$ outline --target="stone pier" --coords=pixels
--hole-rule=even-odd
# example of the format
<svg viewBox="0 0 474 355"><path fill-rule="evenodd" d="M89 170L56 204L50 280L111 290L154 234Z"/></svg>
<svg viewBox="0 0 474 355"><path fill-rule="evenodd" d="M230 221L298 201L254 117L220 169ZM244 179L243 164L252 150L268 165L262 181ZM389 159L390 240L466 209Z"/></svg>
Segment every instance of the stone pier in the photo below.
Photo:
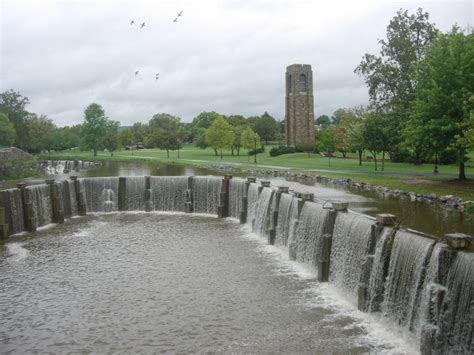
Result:
<svg viewBox="0 0 474 355"><path fill-rule="evenodd" d="M360 277L357 291L358 295L358 309L365 312L379 310L383 295L376 294L373 304L369 306L369 284L373 266L376 245L385 228L392 228L391 235L384 248L392 244L395 233L396 216L391 214L376 214L376 223L371 226L371 234L369 242L367 254L362 264L362 271ZM389 258L384 258L388 264L383 269L388 271L388 266Z"/></svg>
<svg viewBox="0 0 474 355"><path fill-rule="evenodd" d="M85 216L87 212L86 198L85 193L82 188L77 176L70 176L70 179L73 181L77 204L78 210L78 215L83 216Z"/></svg>
<svg viewBox="0 0 474 355"><path fill-rule="evenodd" d="M6 212L4 207L0 207L0 239L4 239L8 238L9 234L9 230L8 225L6 218Z"/></svg>
<svg viewBox="0 0 474 355"><path fill-rule="evenodd" d="M278 222L279 206L281 198L282 193L288 193L289 191L289 187L285 186L279 186L276 191L275 194L275 209L271 217L271 225L269 229L268 238L268 244L273 245L274 245L276 236L276 230Z"/></svg>
<svg viewBox="0 0 474 355"><path fill-rule="evenodd" d="M151 177L149 176L145 176L145 210L146 212L150 212L154 210L154 207L152 197L151 181Z"/></svg>
<svg viewBox="0 0 474 355"><path fill-rule="evenodd" d="M228 174L226 174L225 176L224 174L224 178L222 181L218 210L218 218L222 218L230 216L229 215L229 185L231 178L232 180L232 175Z"/></svg>
<svg viewBox="0 0 474 355"><path fill-rule="evenodd" d="M23 206L24 219L25 229L30 232L35 232L37 227L37 221L34 212L31 194L30 190L26 188L26 183L17 183L17 187L21 193L21 198Z"/></svg>
<svg viewBox="0 0 474 355"><path fill-rule="evenodd" d="M118 203L118 211L126 211L127 209L126 190L126 177L119 177L118 190L118 195L117 199Z"/></svg>
<svg viewBox="0 0 474 355"><path fill-rule="evenodd" d="M52 210L52 222L57 223L64 223L64 213L63 202L59 191L59 187L57 183L56 183L54 179L48 179L44 181L49 187L51 202Z"/></svg>
<svg viewBox="0 0 474 355"><path fill-rule="evenodd" d="M334 228L337 212L334 210L328 210L328 222L324 225L322 244L322 250L320 259L318 262L318 273L317 278L319 282L329 282L330 258L332 246L332 240Z"/></svg>

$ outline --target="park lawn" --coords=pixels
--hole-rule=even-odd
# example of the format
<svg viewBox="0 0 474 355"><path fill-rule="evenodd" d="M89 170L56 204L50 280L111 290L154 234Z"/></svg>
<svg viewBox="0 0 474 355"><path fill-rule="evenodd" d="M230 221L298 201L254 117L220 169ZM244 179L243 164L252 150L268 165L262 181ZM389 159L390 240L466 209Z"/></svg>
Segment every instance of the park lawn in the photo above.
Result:
<svg viewBox="0 0 474 355"><path fill-rule="evenodd" d="M282 155L277 157L270 157L268 151L272 148L267 146L265 153L257 154L257 164L259 169L283 168L314 175L319 175L334 178L350 178L355 181L368 183L406 191L413 191L420 194L455 195L467 200L474 200L474 179L463 182L456 181L458 170L458 165L443 165L439 167L440 174L433 174L433 164L414 165L407 163L392 163L386 159L384 172L381 171L381 161L378 162L378 171L374 171L374 162L364 161L361 167L354 155L345 159L338 157L329 159L316 154L299 153ZM178 160L176 151L170 152L170 156L168 160L166 151L155 149L147 149L132 151L123 150L115 152L112 158L108 152L100 152L96 158L89 152L66 151L42 155L43 158L72 158L126 161L133 160L141 160L192 165L228 165L238 168L255 168L253 162L254 156L248 156L246 150L241 150L241 156L232 156L230 150L223 150L223 160L221 160L220 155L216 156L213 149L200 149L186 143L180 151L180 156ZM474 173L474 166L469 161L466 165L466 173L470 178Z"/></svg>

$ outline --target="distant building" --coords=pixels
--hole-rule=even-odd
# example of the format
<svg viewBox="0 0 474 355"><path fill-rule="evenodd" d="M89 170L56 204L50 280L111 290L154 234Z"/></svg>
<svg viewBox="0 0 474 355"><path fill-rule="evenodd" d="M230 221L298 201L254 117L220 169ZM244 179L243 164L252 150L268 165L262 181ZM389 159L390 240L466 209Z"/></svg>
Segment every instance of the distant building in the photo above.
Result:
<svg viewBox="0 0 474 355"><path fill-rule="evenodd" d="M286 74L285 132L287 145L294 146L308 140L314 140L314 117L313 82L311 65L307 64L294 64L287 67Z"/></svg>

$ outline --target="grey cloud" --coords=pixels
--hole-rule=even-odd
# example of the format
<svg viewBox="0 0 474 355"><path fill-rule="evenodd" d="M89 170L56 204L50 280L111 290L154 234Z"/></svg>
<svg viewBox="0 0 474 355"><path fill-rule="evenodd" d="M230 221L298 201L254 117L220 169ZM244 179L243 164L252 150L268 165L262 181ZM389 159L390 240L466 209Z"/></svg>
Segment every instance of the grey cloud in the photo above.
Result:
<svg viewBox="0 0 474 355"><path fill-rule="evenodd" d="M400 6L412 11L421 6L432 15L431 19L444 31L457 21L463 27L471 22L469 2L443 3L406 3L377 5L373 2L328 3L304 1L227 1L206 1L176 5L172 2L160 3L47 3L39 5L2 3L0 91L15 89L30 98L29 110L47 115L59 125L81 123L84 109L91 102L101 103L109 117L125 124L147 120L156 112L168 112L189 121L202 110L213 110L226 114L258 115L266 111L281 119L284 115L284 75L287 64L306 63L313 65L314 80L315 115L330 114L340 107L348 107L367 103L367 90L362 79L352 73L365 52L378 53L377 39L383 37L389 20ZM185 11L177 24L171 21L179 10ZM146 27L141 31L136 24L146 21ZM161 73L158 81L154 78L156 71ZM136 25L130 26L129 19L135 19ZM133 75L136 69L140 71L138 76Z"/></svg>

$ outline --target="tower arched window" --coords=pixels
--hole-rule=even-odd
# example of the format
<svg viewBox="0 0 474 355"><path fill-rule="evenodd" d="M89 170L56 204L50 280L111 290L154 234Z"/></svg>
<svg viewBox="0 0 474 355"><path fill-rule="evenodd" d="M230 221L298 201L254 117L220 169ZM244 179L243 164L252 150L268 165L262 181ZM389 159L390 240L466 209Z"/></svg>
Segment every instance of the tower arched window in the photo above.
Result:
<svg viewBox="0 0 474 355"><path fill-rule="evenodd" d="M299 80L299 91L302 92L306 92L307 90L307 85L306 76L303 74L301 74Z"/></svg>

